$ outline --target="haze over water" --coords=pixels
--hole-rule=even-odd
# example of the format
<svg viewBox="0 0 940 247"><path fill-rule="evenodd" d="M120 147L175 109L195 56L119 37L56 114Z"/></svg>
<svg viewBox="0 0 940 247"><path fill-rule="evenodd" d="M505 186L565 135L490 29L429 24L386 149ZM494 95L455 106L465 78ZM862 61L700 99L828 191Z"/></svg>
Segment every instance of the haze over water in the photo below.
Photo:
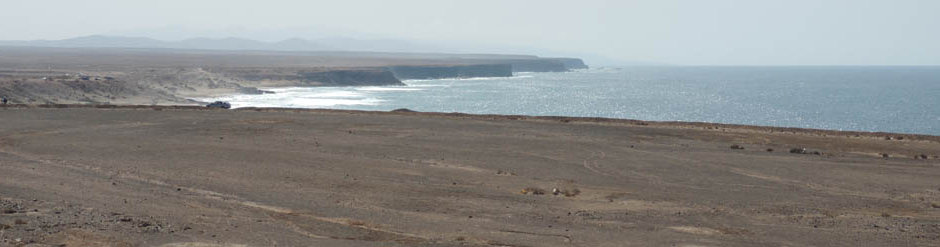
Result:
<svg viewBox="0 0 940 247"><path fill-rule="evenodd" d="M397 87L326 87L269 89L277 93L262 95L238 95L202 100L223 100L231 102L234 107L284 107L377 110L383 111L401 108L427 112L455 112L472 113L600 117L663 121L707 122L824 129L893 132L940 135L940 67L645 67L603 68L564 73L523 73L511 78L489 78L404 81L409 86Z"/></svg>

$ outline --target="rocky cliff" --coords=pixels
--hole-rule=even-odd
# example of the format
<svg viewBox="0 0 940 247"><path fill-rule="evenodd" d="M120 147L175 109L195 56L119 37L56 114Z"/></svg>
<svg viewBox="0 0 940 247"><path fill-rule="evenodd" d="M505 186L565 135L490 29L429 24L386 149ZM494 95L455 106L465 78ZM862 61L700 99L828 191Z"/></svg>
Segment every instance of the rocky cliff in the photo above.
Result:
<svg viewBox="0 0 940 247"><path fill-rule="evenodd" d="M540 59L512 59L500 61L511 65L513 72L565 72L569 70L562 61L547 59Z"/></svg>
<svg viewBox="0 0 940 247"><path fill-rule="evenodd" d="M472 65L436 66L392 66L387 69L399 79L431 79L454 78L492 77L509 77L513 76L513 67L509 64L476 64Z"/></svg>
<svg viewBox="0 0 940 247"><path fill-rule="evenodd" d="M589 67L584 63L582 59L574 58L545 58L548 59L559 61L563 63L566 68L570 70L575 69L588 69Z"/></svg>
<svg viewBox="0 0 940 247"><path fill-rule="evenodd" d="M261 86L265 87L288 86L365 86L388 85L405 85L390 71L383 68L360 68L338 69L315 69L293 68L221 68L210 70L234 79L245 80L240 84L250 84L246 86Z"/></svg>

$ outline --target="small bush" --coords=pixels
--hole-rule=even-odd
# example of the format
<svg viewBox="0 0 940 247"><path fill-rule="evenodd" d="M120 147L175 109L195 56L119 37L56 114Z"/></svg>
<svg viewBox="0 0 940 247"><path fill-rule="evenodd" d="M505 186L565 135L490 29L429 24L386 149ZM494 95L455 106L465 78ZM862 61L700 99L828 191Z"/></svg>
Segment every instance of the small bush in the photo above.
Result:
<svg viewBox="0 0 940 247"><path fill-rule="evenodd" d="M526 194L541 195L545 194L545 190L543 189L532 187L527 187L521 191L522 194Z"/></svg>
<svg viewBox="0 0 940 247"><path fill-rule="evenodd" d="M566 190L563 192L566 197L573 197L578 195L582 192L578 189L575 189L571 190Z"/></svg>
<svg viewBox="0 0 940 247"><path fill-rule="evenodd" d="M364 226L367 224L363 221L357 220L348 220L347 223L348 225L353 226Z"/></svg>

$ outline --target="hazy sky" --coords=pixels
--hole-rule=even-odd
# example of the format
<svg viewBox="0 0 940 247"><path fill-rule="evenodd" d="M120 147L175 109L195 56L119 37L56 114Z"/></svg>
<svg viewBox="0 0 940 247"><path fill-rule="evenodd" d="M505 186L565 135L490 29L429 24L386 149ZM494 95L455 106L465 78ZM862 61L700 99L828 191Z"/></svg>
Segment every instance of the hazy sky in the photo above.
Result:
<svg viewBox="0 0 940 247"><path fill-rule="evenodd" d="M940 65L940 0L782 0L778 1L746 0L642 0L603 1L599 0L474 0L458 1L436 0L346 0L322 1L278 0L251 1L237 0L172 0L150 1L113 0L0 0L0 40L59 39L95 34L132 34L164 39L182 39L197 36L233 36L266 40L287 38L341 35L362 38L375 38L487 44L575 53L598 54L625 61L642 61L694 65L820 65L839 64L910 65Z"/></svg>

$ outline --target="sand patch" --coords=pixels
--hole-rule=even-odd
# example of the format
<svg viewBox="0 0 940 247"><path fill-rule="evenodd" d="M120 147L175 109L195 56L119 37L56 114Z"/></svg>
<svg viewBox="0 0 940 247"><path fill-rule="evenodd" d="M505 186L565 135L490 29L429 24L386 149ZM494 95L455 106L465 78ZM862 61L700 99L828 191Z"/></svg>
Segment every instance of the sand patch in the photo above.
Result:
<svg viewBox="0 0 940 247"><path fill-rule="evenodd" d="M722 232L718 230L714 229L701 227L683 226L676 226L672 227L667 228L679 232L699 235L714 235L721 234Z"/></svg>

